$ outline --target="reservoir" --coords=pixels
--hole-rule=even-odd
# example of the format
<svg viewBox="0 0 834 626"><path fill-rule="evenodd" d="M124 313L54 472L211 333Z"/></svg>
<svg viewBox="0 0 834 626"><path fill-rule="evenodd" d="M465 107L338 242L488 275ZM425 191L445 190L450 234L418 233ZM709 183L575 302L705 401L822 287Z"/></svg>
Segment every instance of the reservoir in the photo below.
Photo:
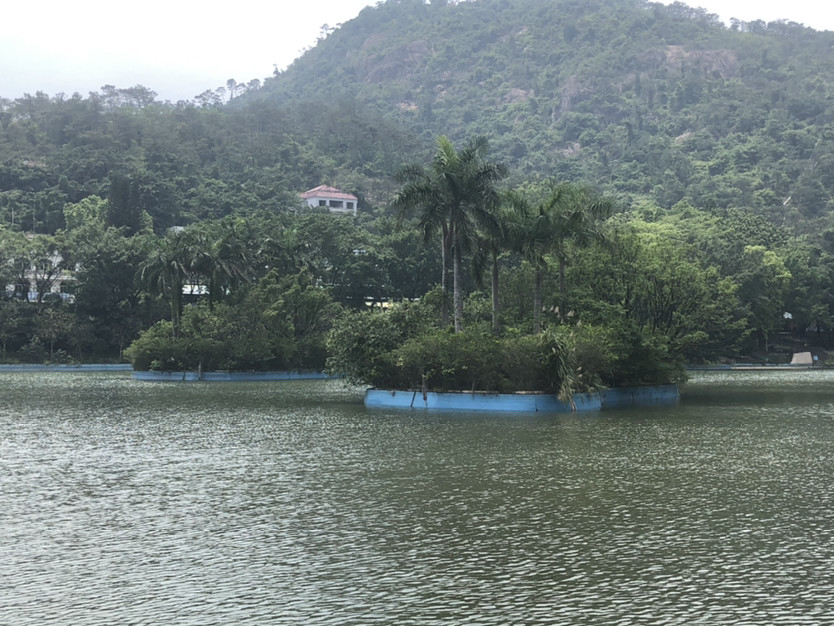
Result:
<svg viewBox="0 0 834 626"><path fill-rule="evenodd" d="M364 408L362 390L337 381L150 383L131 380L129 372L1 373L0 383L0 624L25 625L434 624L709 624L834 624L834 371L695 372L676 405L575 414L439 413Z"/></svg>

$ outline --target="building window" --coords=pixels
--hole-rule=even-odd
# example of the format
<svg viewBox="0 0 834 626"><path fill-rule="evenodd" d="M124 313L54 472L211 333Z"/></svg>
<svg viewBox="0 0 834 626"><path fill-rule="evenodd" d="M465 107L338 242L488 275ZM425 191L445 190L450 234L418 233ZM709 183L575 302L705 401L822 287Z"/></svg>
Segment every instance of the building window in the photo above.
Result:
<svg viewBox="0 0 834 626"><path fill-rule="evenodd" d="M332 208L342 208L343 204L344 203L340 200L330 200L328 205Z"/></svg>
<svg viewBox="0 0 834 626"><path fill-rule="evenodd" d="M349 210L353 210L354 206L353 205L354 203L350 201L349 201L347 202L346 203L346 208Z"/></svg>
<svg viewBox="0 0 834 626"><path fill-rule="evenodd" d="M318 202L318 206L323 207L327 206L327 204L326 200L319 200Z"/></svg>

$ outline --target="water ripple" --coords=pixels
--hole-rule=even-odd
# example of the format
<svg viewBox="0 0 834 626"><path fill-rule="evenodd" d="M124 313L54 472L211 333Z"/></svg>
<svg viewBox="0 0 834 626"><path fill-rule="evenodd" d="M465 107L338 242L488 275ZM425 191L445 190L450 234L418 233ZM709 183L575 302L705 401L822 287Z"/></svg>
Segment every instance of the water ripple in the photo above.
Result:
<svg viewBox="0 0 834 626"><path fill-rule="evenodd" d="M834 511L830 481L834 468L834 402L825 393L801 394L787 384L790 403L770 389L754 402L738 402L746 387L708 379L679 407L584 416L460 416L364 411L358 391L330 382L187 385L141 385L122 375L5 375L0 416L0 624L203 624L616 624L834 624Z"/></svg>

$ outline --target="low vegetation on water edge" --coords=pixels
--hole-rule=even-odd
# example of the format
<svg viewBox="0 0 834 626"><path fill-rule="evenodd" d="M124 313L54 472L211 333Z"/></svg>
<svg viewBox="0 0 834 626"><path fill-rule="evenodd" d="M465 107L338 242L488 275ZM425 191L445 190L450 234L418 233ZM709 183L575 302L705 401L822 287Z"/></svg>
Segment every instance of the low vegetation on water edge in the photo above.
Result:
<svg viewBox="0 0 834 626"><path fill-rule="evenodd" d="M437 314L427 302L398 304L387 311L349 314L339 319L328 337L328 370L346 377L350 382L388 389L423 389L432 391L475 390L500 392L535 391L555 393L567 398L574 392L592 391L603 387L669 383L683 379L682 363L670 357L667 346L629 326L560 325L535 334L526 334L517 329L508 329L497 335L484 323L457 333L432 323Z"/></svg>

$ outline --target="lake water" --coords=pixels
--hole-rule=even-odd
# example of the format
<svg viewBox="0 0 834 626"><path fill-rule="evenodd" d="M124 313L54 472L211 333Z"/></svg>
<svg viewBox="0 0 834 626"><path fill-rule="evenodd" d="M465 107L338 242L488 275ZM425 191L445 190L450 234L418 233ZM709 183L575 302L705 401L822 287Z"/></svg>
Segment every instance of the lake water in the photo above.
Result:
<svg viewBox="0 0 834 626"><path fill-rule="evenodd" d="M0 374L0 625L219 624L642 624L834 624L834 372L700 373L683 388L680 406L575 415L433 414L364 409L361 391L333 382L140 384L125 374Z"/></svg>

